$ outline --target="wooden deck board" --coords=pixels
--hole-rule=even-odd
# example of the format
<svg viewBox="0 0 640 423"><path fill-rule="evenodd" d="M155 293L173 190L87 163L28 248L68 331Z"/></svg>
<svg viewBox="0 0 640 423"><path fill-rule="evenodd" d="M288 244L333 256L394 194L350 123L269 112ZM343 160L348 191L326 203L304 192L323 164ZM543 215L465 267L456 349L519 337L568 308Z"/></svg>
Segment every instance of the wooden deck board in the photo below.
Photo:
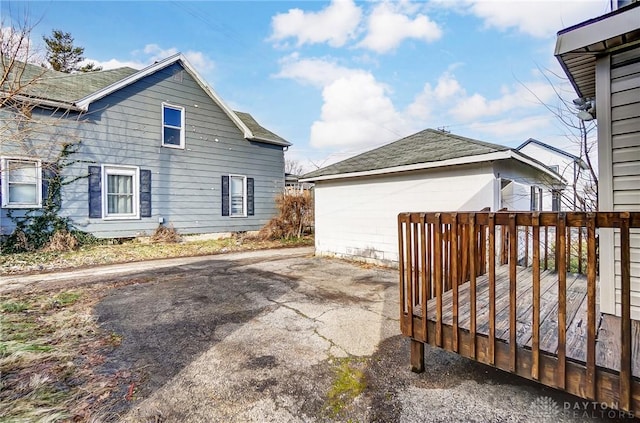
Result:
<svg viewBox="0 0 640 423"><path fill-rule="evenodd" d="M567 358L582 363L586 362L587 281L584 275L567 274L567 346L566 350ZM557 273L545 270L541 275L540 350L548 354L555 355L557 351L557 322L558 304ZM596 364L600 367L618 371L620 367L620 348L616 341L620 339L620 318L609 315L602 315L596 310L599 322L596 347ZM516 276L517 288L517 346L531 349L532 335L532 275L531 268L518 267ZM501 266L496 269L496 339L509 342L509 266ZM477 276L476 283L477 311L477 335L489 336L488 274ZM469 281L459 286L458 328L463 330L470 331ZM632 333L633 375L640 378L640 321L632 321ZM452 327L452 291L448 291L442 297L443 326ZM427 315L429 321L435 321L436 299L427 301ZM414 315L420 316L420 307L414 307Z"/></svg>

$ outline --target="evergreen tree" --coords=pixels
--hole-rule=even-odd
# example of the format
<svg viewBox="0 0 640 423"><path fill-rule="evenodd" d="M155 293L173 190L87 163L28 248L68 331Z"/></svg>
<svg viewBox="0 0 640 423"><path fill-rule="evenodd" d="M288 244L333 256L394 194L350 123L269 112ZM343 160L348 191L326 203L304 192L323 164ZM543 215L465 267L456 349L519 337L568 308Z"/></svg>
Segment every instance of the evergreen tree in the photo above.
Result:
<svg viewBox="0 0 640 423"><path fill-rule="evenodd" d="M102 68L92 63L79 67L79 63L84 60L84 47L74 46L74 39L70 33L59 30L53 30L51 37L43 36L46 46L47 53L46 58L49 63L54 70L66 73L70 73L76 71L87 72L103 70Z"/></svg>

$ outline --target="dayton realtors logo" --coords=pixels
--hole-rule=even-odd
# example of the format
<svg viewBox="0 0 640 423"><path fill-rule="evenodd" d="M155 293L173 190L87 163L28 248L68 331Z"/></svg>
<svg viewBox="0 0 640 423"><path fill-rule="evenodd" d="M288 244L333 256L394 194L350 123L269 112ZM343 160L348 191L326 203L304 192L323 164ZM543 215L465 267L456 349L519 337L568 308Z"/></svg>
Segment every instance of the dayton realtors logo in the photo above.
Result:
<svg viewBox="0 0 640 423"><path fill-rule="evenodd" d="M616 410L618 404L609 404L590 401L565 401L559 405L553 398L546 396L535 398L529 409L529 416L537 419L541 422L558 422L558 417L563 416L573 418L588 418L599 419L604 418L627 419L634 419L633 413Z"/></svg>
<svg viewBox="0 0 640 423"><path fill-rule="evenodd" d="M545 396L536 398L532 403L529 409L529 416L537 419L543 422L556 422L557 418L560 414L562 410L558 403L550 397Z"/></svg>

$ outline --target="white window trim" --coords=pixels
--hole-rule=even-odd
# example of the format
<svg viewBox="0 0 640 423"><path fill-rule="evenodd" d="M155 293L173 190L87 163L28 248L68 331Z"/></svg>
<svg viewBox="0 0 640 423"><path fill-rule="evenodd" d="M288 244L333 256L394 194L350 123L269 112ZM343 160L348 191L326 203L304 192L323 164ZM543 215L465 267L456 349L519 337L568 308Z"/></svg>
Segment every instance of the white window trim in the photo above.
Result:
<svg viewBox="0 0 640 423"><path fill-rule="evenodd" d="M229 216L233 218L243 218L248 216L247 211L247 178L245 175L235 174L230 174L229 177ZM232 182L232 178L236 178L240 177L243 178L243 214L233 214L232 211L232 188L231 190Z"/></svg>
<svg viewBox="0 0 640 423"><path fill-rule="evenodd" d="M185 125L185 116L186 112L184 107L175 105L168 103L163 102L161 105L161 146L163 147L179 149L185 149L185 134L186 130ZM165 107L175 109L181 111L181 129L170 125L164 125L164 111ZM164 135L164 130L165 126L169 128L176 129L180 129L180 145L165 144Z"/></svg>
<svg viewBox="0 0 640 423"><path fill-rule="evenodd" d="M30 208L42 208L42 165L41 160L25 157L2 157L0 160L0 172L2 200L1 208L23 209ZM18 161L34 163L36 164L36 204L13 203L9 203L9 178L7 161Z"/></svg>
<svg viewBox="0 0 640 423"><path fill-rule="evenodd" d="M140 171L139 167L133 166L109 165L107 164L101 166L102 194L102 220L129 220L140 219L139 195L140 187ZM109 215L108 210L107 191L108 193L108 175L122 175L133 176L133 213L127 214L113 214Z"/></svg>

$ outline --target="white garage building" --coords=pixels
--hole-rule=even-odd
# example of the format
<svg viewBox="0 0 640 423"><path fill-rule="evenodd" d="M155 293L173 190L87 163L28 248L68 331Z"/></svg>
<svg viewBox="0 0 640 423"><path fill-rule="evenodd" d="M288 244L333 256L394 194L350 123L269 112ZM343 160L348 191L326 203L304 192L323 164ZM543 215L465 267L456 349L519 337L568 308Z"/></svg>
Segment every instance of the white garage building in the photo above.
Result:
<svg viewBox="0 0 640 423"><path fill-rule="evenodd" d="M402 212L449 211L478 211L487 207L494 211L504 208L512 210L540 210L542 203L542 191L550 189L558 190L565 186L562 178L548 167L516 150L503 146L475 140L432 129L427 129L394 142L304 175L300 182L315 182L315 246L317 255L335 256L395 266L398 258L397 237L397 214Z"/></svg>

